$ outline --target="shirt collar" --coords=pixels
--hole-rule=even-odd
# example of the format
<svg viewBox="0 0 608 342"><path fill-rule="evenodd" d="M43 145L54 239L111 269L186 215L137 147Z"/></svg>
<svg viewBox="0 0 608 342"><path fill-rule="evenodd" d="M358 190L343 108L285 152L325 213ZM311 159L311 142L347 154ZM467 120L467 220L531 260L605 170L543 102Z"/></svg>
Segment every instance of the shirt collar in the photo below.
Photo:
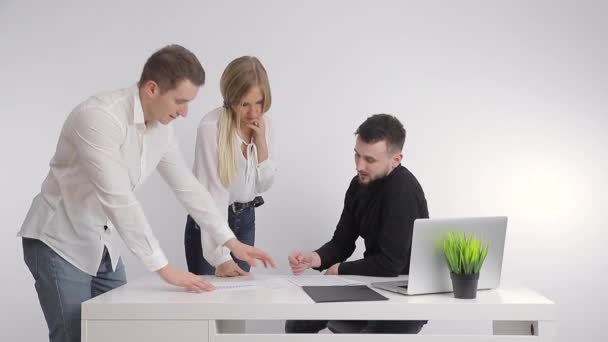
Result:
<svg viewBox="0 0 608 342"><path fill-rule="evenodd" d="M141 103L141 100L139 94L139 88L137 84L132 86L133 102L133 115L132 120L133 124L140 128L145 129L145 122L143 110Z"/></svg>

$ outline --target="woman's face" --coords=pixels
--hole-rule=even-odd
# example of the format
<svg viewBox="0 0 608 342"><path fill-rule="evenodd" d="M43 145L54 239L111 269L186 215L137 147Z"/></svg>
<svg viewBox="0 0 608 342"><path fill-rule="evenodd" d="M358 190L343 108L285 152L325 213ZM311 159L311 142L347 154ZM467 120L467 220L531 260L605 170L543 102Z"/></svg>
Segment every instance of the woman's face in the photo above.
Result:
<svg viewBox="0 0 608 342"><path fill-rule="evenodd" d="M241 100L240 102L232 106L232 107L240 121L241 127L251 124L259 120L263 113L262 113L264 98L263 94L261 90L257 85L249 90Z"/></svg>

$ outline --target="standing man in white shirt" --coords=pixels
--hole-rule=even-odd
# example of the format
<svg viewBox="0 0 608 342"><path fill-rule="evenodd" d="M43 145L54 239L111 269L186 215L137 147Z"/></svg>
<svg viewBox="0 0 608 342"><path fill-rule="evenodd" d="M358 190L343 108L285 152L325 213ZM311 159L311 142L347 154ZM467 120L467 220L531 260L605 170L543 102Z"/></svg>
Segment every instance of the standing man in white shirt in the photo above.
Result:
<svg viewBox="0 0 608 342"><path fill-rule="evenodd" d="M181 271L170 265L151 229L140 204L133 193L156 168L188 212L209 234L216 244L228 247L236 258L255 266L257 258L265 265L276 266L271 257L261 250L239 242L221 215L209 193L196 179L184 162L171 122L178 117L187 115L188 105L196 96L205 79L204 69L193 53L179 45L170 45L154 53L146 62L139 83L131 87L93 96L77 106L70 114L63 125L55 153L50 163L50 170L42 185L41 192L35 197L18 236L22 237L25 261L35 280L35 287L49 330L49 341L80 341L80 307L82 302L126 283L126 275L120 256L118 240L122 238L126 245L144 264L151 271L155 271L168 283L196 292L212 290L212 285L192 273Z"/></svg>

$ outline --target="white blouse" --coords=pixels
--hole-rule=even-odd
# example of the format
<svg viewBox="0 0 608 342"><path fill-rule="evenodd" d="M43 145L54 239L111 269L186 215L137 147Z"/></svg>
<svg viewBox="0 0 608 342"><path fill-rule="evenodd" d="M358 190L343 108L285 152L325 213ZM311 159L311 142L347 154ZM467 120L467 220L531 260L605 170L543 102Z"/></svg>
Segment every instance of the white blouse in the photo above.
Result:
<svg viewBox="0 0 608 342"><path fill-rule="evenodd" d="M258 195L266 191L272 186L277 168L276 163L272 160L271 121L269 116L265 114L267 144L269 148L268 157L265 161L258 163L258 154L256 145L252 143L247 143L236 133L234 137L237 147L246 144L246 158L239 147L236 152L236 157L237 174L227 189L223 184L219 175L219 163L217 133L219 119L225 108L219 107L208 113L202 118L198 128L195 150L195 158L193 168L193 172L203 186L207 188L227 222L228 216L228 206L234 202L245 203L251 201ZM215 267L231 259L230 250L217 243L202 226L201 235L204 258Z"/></svg>

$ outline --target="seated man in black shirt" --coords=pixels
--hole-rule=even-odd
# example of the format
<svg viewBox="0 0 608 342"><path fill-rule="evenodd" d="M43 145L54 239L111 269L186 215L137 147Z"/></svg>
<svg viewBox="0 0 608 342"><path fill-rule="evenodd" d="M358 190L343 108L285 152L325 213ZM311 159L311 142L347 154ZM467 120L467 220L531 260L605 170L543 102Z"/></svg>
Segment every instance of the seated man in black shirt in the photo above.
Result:
<svg viewBox="0 0 608 342"><path fill-rule="evenodd" d="M357 174L352 180L346 193L343 210L332 239L314 252L294 252L289 255L288 260L293 273L297 275L310 268L321 271L326 269L325 275L354 275L390 277L409 273L413 226L415 218L429 218L426 199L420 184L411 172L401 164L406 133L403 126L396 117L386 114L378 114L370 117L363 122L356 131L355 160ZM349 332L372 333L418 333L427 321L350 321L346 322L331 322L328 326L350 324ZM328 321L292 321L286 321L285 329L287 333L316 333L327 327ZM365 244L364 258L358 260L346 261L355 250L357 237L363 237Z"/></svg>

